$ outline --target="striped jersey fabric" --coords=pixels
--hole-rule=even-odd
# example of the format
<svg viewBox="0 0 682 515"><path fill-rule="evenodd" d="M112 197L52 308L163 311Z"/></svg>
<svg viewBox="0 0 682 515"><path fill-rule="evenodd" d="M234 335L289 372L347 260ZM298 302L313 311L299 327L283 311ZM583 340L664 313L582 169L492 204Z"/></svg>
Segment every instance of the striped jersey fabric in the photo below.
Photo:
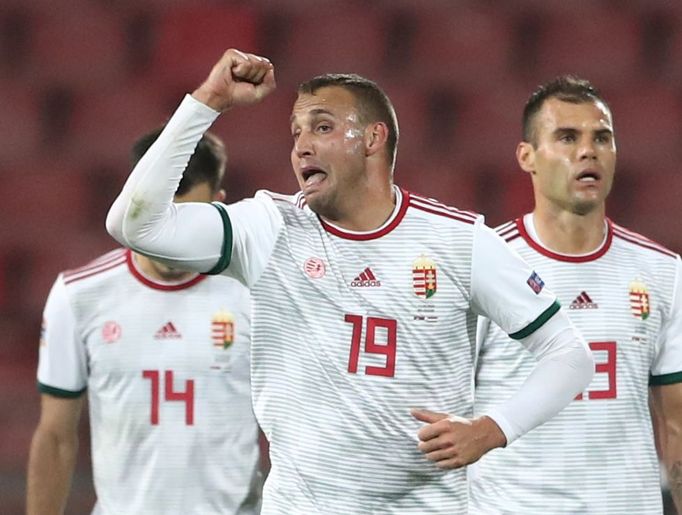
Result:
<svg viewBox="0 0 682 515"><path fill-rule="evenodd" d="M37 381L42 392L62 397L76 397L87 390L91 429L94 484L97 496L94 514L258 514L261 485L259 466L258 431L251 404L249 377L250 328L248 314L250 300L248 290L232 279L196 275L182 282L166 283L150 279L139 269L131 252L119 248L84 266L58 275L45 306Z"/></svg>
<svg viewBox="0 0 682 515"><path fill-rule="evenodd" d="M502 451L494 450L469 469L471 488L470 512L478 514L514 513L657 514L662 512L658 461L655 450L648 404L648 384L667 384L682 381L682 312L679 256L651 240L606 220L606 239L596 252L578 256L558 254L542 246L534 232L531 214L501 226L496 231L540 274L565 307L571 319L589 343L596 362L596 374L589 388L553 419L532 431ZM519 386L533 366L534 359L495 324L485 320L480 324L480 352L476 376L476 412L482 412L501 401Z"/></svg>
<svg viewBox="0 0 682 515"><path fill-rule="evenodd" d="M381 228L369 233L349 232L323 221L305 205L303 195L287 196L261 191L252 199L228 206L217 205L226 212L226 238L233 238L230 264L225 272L250 285L253 301L252 383L256 416L269 441L272 467L264 488L263 513L316 514L382 513L448 514L465 512L468 501L465 470L441 471L417 450L417 433L423 424L410 416L410 408L423 408L467 417L472 415L476 312L506 314L495 318L511 332L523 329L555 302L553 294L537 294L526 284L530 272L486 226L481 217L395 188L396 210ZM502 252L485 252L487 238L499 242ZM516 270L504 278L495 272L504 268Z"/></svg>

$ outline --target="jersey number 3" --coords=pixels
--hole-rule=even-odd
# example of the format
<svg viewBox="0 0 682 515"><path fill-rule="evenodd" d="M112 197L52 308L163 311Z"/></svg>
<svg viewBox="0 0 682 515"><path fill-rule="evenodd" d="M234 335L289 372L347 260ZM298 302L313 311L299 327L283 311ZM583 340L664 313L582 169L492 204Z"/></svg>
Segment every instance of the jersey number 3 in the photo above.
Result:
<svg viewBox="0 0 682 515"><path fill-rule="evenodd" d="M589 346L594 355L596 364L595 369L595 379L601 380L601 384L606 383L605 388L599 389L590 389L587 393L587 399L593 400L604 399L613 399L617 398L617 379L616 375L617 367L617 343L614 341L605 341L601 342L589 342ZM575 400L584 400L583 394L579 394Z"/></svg>
<svg viewBox="0 0 682 515"><path fill-rule="evenodd" d="M344 320L352 325L351 344L348 363L348 373L357 374L363 330L363 325L366 325L364 344L364 354L385 356L385 366L365 366L365 374L388 377L394 377L396 356L397 320L372 317L363 318L363 316L346 314ZM377 329L385 334L385 342L376 342Z"/></svg>
<svg viewBox="0 0 682 515"><path fill-rule="evenodd" d="M185 421L186 425L193 425L194 421L194 380L185 380L185 391L175 391L173 385L173 371L167 369L164 373L164 401L181 401L185 403ZM160 385L160 372L157 370L144 370L142 373L143 378L151 380L151 412L150 421L152 425L159 425Z"/></svg>

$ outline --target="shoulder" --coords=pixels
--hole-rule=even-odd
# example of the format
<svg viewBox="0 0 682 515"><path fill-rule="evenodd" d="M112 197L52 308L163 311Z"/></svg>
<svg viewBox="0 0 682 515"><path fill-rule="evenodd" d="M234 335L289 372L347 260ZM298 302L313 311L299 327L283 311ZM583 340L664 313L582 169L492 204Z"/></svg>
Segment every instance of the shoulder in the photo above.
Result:
<svg viewBox="0 0 682 515"><path fill-rule="evenodd" d="M661 259L665 261L677 260L678 254L657 242L642 235L617 224L610 222L612 229L614 243L627 247L652 259Z"/></svg>
<svg viewBox="0 0 682 515"><path fill-rule="evenodd" d="M477 223L483 221L483 216L472 211L464 210L451 206L445 204L435 199L426 197L410 192L408 194L408 204L413 215L427 219L433 223L461 227L469 227L472 229Z"/></svg>
<svg viewBox="0 0 682 515"><path fill-rule="evenodd" d="M78 268L63 271L60 276L64 285L70 288L77 287L84 285L97 283L102 280L116 274L121 270L127 270L127 262L129 254L128 250L124 248L120 248L111 251L101 256Z"/></svg>
<svg viewBox="0 0 682 515"><path fill-rule="evenodd" d="M280 208L287 209L292 208L303 209L306 205L304 195L300 192L293 194L283 194L274 192L267 190L258 190L253 198L258 201L275 205Z"/></svg>
<svg viewBox="0 0 682 515"><path fill-rule="evenodd" d="M519 229L519 225L520 219L516 219L509 221L495 227L494 226L494 231L503 239L508 243L521 236L521 233Z"/></svg>

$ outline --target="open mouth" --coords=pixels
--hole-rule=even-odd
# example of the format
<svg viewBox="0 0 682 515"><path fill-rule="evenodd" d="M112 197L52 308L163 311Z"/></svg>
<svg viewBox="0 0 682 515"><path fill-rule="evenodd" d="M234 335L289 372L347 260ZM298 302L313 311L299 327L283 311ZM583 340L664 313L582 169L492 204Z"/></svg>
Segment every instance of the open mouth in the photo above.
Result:
<svg viewBox="0 0 682 515"><path fill-rule="evenodd" d="M587 183L600 181L601 177L599 173L591 170L586 170L579 173L576 179L580 182Z"/></svg>
<svg viewBox="0 0 682 515"><path fill-rule="evenodd" d="M326 177L328 175L322 169L313 167L305 167L301 173L302 178L305 186L310 186L321 183Z"/></svg>

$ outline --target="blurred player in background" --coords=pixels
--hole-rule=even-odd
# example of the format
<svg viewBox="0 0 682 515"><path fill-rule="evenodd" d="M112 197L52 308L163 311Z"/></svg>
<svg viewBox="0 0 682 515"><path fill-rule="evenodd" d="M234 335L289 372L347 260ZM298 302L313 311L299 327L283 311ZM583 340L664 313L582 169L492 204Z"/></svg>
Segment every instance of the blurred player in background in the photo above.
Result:
<svg viewBox="0 0 682 515"><path fill-rule="evenodd" d="M271 470L264 492L263 513L345 514L350 513L460 513L466 510L467 486L463 467L494 447L502 446L554 415L588 384L594 370L589 351L542 282L477 216L401 190L392 181L398 135L397 123L391 102L374 83L356 75L322 75L300 86L291 118L292 166L302 191L293 197L260 191L254 198L230 205L172 205L172 193L196 142L223 110L258 102L275 88L274 69L267 59L228 49L201 86L185 98L160 137L136 167L108 215L107 228L120 241L175 265L234 276L250 287L254 301L252 381L256 414L270 443ZM490 315L540 357L537 367L515 397L474 420L471 416L476 313Z"/></svg>
<svg viewBox="0 0 682 515"><path fill-rule="evenodd" d="M659 472L648 402L649 390L661 422L662 446L676 504L682 508L682 282L680 256L660 245L607 219L604 205L613 183L616 161L616 146L611 110L600 94L588 81L564 75L534 91L523 113L523 139L516 151L520 167L531 176L536 206L533 212L499 227L496 231L538 271L555 292L593 351L597 371L591 385L558 416L501 452L493 451L470 469L472 513L508 513L653 514L662 512ZM497 324L485 319L481 324L480 353L476 378L476 411L483 413L505 399L521 385L534 364L533 357L509 338Z"/></svg>
<svg viewBox="0 0 682 515"><path fill-rule="evenodd" d="M37 381L42 395L41 417L31 445L28 475L28 513L33 515L62 514L67 501L77 450L77 429L86 390L91 424L93 471L97 502L93 514L258 514L261 486L257 425L252 410L249 379L250 326L248 290L231 278L205 276L172 268L124 248L111 252L81 268L59 274L45 305ZM222 142L208 132L199 142L175 194L175 203L223 201L222 180L227 159ZM159 129L139 140L132 151L135 163L159 136Z"/></svg>

